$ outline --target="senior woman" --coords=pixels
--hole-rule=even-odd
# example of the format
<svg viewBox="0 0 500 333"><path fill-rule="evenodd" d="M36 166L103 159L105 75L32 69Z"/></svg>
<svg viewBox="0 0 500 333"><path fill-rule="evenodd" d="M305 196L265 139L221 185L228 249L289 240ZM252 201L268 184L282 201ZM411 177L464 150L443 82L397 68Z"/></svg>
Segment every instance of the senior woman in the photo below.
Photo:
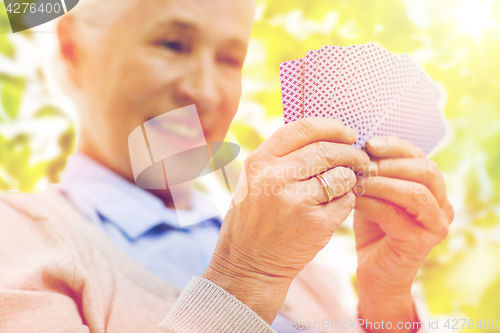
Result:
<svg viewBox="0 0 500 333"><path fill-rule="evenodd" d="M258 189L275 184L293 191L250 193L241 203L230 209L222 224L216 218L182 229L176 222L170 190L145 191L134 185L126 140L132 129L163 113L195 103L207 142L222 141L235 114L241 94L241 71L248 44L255 7L254 0L124 0L82 1L76 9L62 17L58 24L59 50L73 98L82 112L78 152L70 158L62 182L36 195L2 195L0 202L0 245L0 331L9 332L152 332L158 329L163 332L273 332L270 323L281 333L295 328L286 322L340 319L342 300L338 298L327 271L307 265L330 239L336 228L355 208L354 227L358 256L359 318L378 325L340 325L346 331L384 331L390 327L404 333L417 330L396 324L418 321L410 291L414 277L427 254L444 239L453 216L439 169L417 148L396 138L375 138L367 144L367 154L352 147L357 137L353 130L332 119L305 119L281 127L245 160L248 182ZM195 218L200 207L187 191L180 207ZM352 166L365 171L371 163L378 167L377 176L357 179ZM305 168L305 175L278 172L284 168ZM365 194L356 198L352 190L356 184L364 186ZM181 120L173 126L190 126ZM329 194L328 186L341 190ZM333 327L314 327L318 331Z"/></svg>

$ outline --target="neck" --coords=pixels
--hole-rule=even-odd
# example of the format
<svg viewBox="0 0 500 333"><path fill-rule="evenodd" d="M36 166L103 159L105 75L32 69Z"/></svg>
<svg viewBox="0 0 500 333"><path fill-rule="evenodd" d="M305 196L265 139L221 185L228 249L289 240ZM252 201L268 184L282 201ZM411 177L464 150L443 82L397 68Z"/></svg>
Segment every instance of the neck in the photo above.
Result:
<svg viewBox="0 0 500 333"><path fill-rule="evenodd" d="M176 196L175 206L174 201L171 192L169 188L160 190L144 189L158 198L163 202L165 206L172 209L185 210L190 209L190 186L186 186L185 188L182 188L182 194ZM109 170L113 172L132 184L136 185L134 180L132 171L130 167L128 167L129 171L120 170L116 168L110 163L105 159L100 157L100 155L96 153L96 150L92 149L87 149L85 145L78 145L78 151L89 157Z"/></svg>
<svg viewBox="0 0 500 333"><path fill-rule="evenodd" d="M146 190L157 197L162 200L165 206L172 209L181 210L186 210L191 208L190 201L190 192L188 188L184 189L181 196L176 195L175 205L170 189L164 190Z"/></svg>

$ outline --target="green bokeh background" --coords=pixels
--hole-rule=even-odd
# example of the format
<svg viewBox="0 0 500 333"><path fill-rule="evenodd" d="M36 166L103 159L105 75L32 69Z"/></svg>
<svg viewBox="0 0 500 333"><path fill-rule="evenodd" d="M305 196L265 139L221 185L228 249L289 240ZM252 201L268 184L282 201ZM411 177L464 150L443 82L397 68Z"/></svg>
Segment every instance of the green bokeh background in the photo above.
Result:
<svg viewBox="0 0 500 333"><path fill-rule="evenodd" d="M486 28L478 35L459 30L460 21L453 8L460 8L471 1L453 0L369 0L347 1L307 0L259 0L248 60L244 70L243 116L238 116L232 126L228 138L235 140L247 151L254 149L282 119L282 113L278 71L279 62L305 57L306 50L318 49L325 44L338 45L361 44L373 42L396 54L406 52L425 69L446 94L444 113L451 135L431 157L439 166L445 176L449 195L456 209L456 217L447 240L434 250L422 268L417 278L431 315L447 317L471 318L475 320L500 319L500 51L500 1L473 1L478 6L488 4L489 18L498 24ZM33 85L42 87L46 84L43 69L36 67L29 74L8 67L9 61L15 62L20 56L15 40L34 44L35 34L29 31L18 34L4 33L10 29L4 6L0 1L0 58L0 97L0 189L28 191L39 189L41 184L57 181L64 166L67 155L74 151L76 126L66 112L46 98L51 93L42 89L37 97L30 95L28 87ZM25 122L46 126L52 121L65 122L65 128L52 143L59 150L57 155L45 160L33 162L35 139L30 132L17 124ZM38 97L41 103L34 103L27 112L20 112L24 103ZM481 332L485 329L467 328L460 331Z"/></svg>

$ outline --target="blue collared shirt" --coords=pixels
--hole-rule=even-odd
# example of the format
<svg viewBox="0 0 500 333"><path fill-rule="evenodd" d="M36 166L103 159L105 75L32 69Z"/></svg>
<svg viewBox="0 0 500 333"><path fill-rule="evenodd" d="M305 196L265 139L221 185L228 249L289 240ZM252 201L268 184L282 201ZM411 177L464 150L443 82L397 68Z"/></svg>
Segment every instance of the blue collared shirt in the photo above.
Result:
<svg viewBox="0 0 500 333"><path fill-rule="evenodd" d="M180 227L176 211L166 207L159 198L129 182L81 153L76 153L68 159L65 172L59 185L61 189L81 212L99 228L122 250L151 272L179 288L184 288L193 276L200 276L208 266L218 238L221 222L218 217L185 227ZM203 209L198 198L199 194L193 192L192 209L181 213L187 217L199 222L198 215Z"/></svg>
<svg viewBox="0 0 500 333"><path fill-rule="evenodd" d="M60 189L72 202L94 225L100 229L122 250L149 271L182 290L193 276L200 276L208 266L215 248L222 221L217 217L181 228L176 214L183 214L183 220L201 221L199 216L203 216L205 199L194 191L191 201L191 209L187 211L176 211L166 207L159 198L129 182L83 154L77 153L69 158L61 181L58 185ZM283 333L292 331L288 319L279 314L272 326L277 331Z"/></svg>

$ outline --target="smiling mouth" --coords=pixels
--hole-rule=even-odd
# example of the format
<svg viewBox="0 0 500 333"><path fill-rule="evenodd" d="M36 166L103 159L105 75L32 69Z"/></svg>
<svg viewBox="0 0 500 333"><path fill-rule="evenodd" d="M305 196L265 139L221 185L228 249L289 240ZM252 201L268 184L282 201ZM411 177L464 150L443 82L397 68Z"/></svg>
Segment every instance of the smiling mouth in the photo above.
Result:
<svg viewBox="0 0 500 333"><path fill-rule="evenodd" d="M183 123L177 122L160 122L153 120L152 125L162 131L173 134L179 137L191 140L197 139L203 137L203 133L199 133L199 130L188 125Z"/></svg>

